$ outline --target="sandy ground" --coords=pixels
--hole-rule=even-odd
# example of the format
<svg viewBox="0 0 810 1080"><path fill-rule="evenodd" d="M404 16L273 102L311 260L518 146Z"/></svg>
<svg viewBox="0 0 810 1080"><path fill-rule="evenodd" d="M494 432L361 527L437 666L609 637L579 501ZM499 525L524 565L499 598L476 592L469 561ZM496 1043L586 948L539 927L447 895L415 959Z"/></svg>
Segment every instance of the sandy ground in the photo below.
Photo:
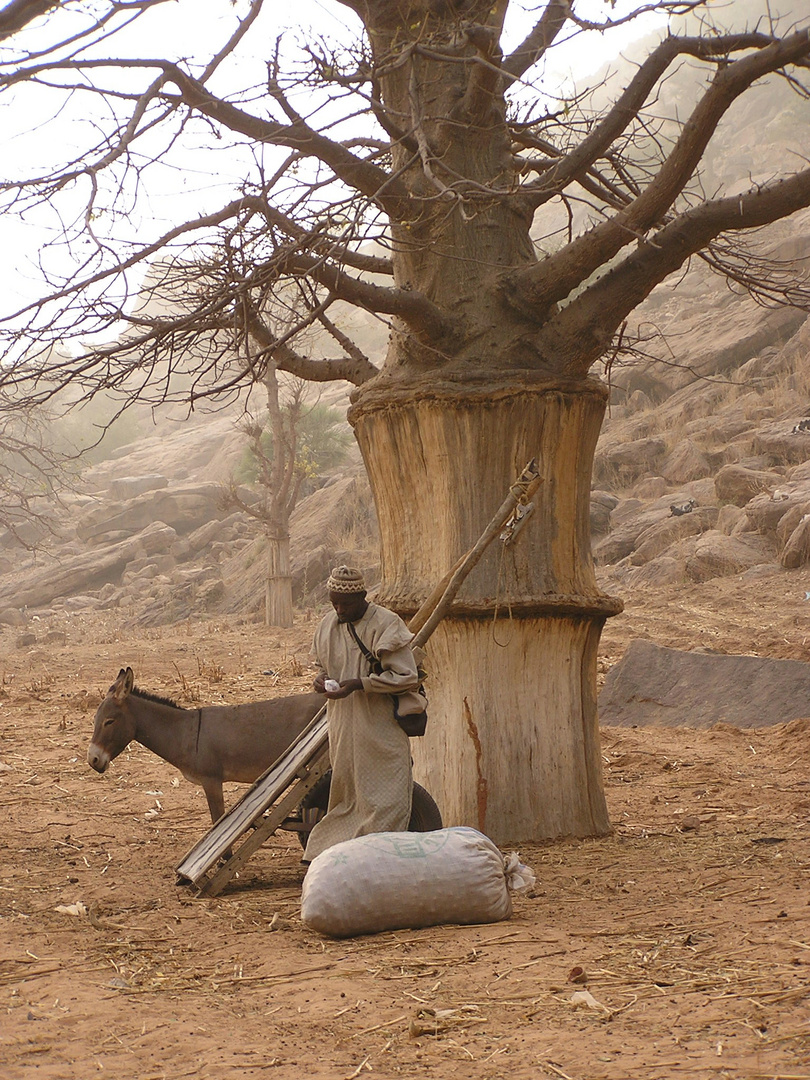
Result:
<svg viewBox="0 0 810 1080"><path fill-rule="evenodd" d="M292 835L279 832L221 898L200 899L175 882L174 867L208 827L204 796L173 769L134 743L101 778L84 763L95 707L121 665L132 665L139 685L190 704L259 699L308 688L307 651L314 623L305 619L287 634L227 620L129 632L109 616L46 617L33 624L38 644L17 649L15 629L0 632L0 1077L78 1080L107 1075L124 1080L399 1077L646 1079L670 1077L810 1080L810 721L759 730L603 729L603 759L613 835L602 839L525 844L520 854L538 876L531 895L516 898L511 921L482 927L443 927L331 942L300 924L300 848ZM630 637L647 636L660 644L807 659L810 575L790 574L764 582L717 582L672 593L640 593L605 630L601 669L619 659Z"/></svg>

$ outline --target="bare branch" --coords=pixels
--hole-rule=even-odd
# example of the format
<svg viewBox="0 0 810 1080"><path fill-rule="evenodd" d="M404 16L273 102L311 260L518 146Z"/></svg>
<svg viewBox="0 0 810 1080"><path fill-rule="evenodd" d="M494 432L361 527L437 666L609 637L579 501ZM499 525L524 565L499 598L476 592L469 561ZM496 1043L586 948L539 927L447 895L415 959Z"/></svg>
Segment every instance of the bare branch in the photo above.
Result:
<svg viewBox="0 0 810 1080"><path fill-rule="evenodd" d="M667 3L660 0L635 8L625 16L600 22L586 21L575 14L573 0L549 0L541 17L523 41L503 63L503 72L516 81L544 57L568 22L582 30L592 30L604 32L625 24L651 12L667 12L674 15L681 15L705 5L706 0L676 0Z"/></svg>
<svg viewBox="0 0 810 1080"><path fill-rule="evenodd" d="M505 74L515 80L524 75L526 71L540 60L561 32L571 14L572 6L569 0L551 0L546 6L541 17L526 37L510 56L504 59L502 67Z"/></svg>
<svg viewBox="0 0 810 1080"><path fill-rule="evenodd" d="M245 199L245 205L259 210L267 220L268 224L278 227L302 248L321 254L342 265L346 265L363 272L379 275L391 276L394 270L390 259L350 249L345 242L323 235L321 228L306 230L292 218L271 205L268 200L257 197L250 197Z"/></svg>
<svg viewBox="0 0 810 1080"><path fill-rule="evenodd" d="M446 315L434 304L423 295L415 291L379 286L348 275L338 267L319 259L300 255L291 257L286 262L286 269L307 274L340 299L372 312L395 315L408 324L414 336L435 342L452 336L460 332L456 321Z"/></svg>
<svg viewBox="0 0 810 1080"><path fill-rule="evenodd" d="M708 56L726 55L732 50L756 48L756 52L739 60L722 64L711 85L693 111L673 149L653 180L635 200L608 220L576 239L553 258L522 271L509 284L516 287L529 307L537 304L539 317L553 304L562 299L631 241L643 234L664 217L689 180L719 122L735 99L763 75L776 71L789 62L805 60L810 54L810 30L804 29L781 41L760 35L739 35L723 39L668 39L655 51L653 69L663 69L686 43L689 55ZM639 97L652 74L652 68L636 87L631 105L624 94L600 128L615 126L617 131L629 118L618 109L622 100L634 113L642 103ZM561 173L571 171L570 158L579 159L580 163L572 176L591 163L592 153L582 155L581 147L558 167ZM603 129L594 139L599 144L606 137ZM553 182L545 175L542 184ZM636 78L641 78L645 63Z"/></svg>
<svg viewBox="0 0 810 1080"><path fill-rule="evenodd" d="M186 104L235 132L248 136L258 142L293 148L305 156L314 156L332 168L336 176L378 204L396 220L406 220L412 212L407 203L406 193L397 180L391 178L385 171L358 158L341 145L325 137L300 120L284 125L263 120L213 95L202 83L186 74L175 64L163 64L164 70L181 92L182 99Z"/></svg>
<svg viewBox="0 0 810 1080"><path fill-rule="evenodd" d="M565 307L542 332L541 339L570 356L566 369L569 374L583 374L606 348L616 330L631 311L662 281L723 232L757 228L787 216L810 205L810 168L791 177L753 190L745 194L707 202L677 217ZM810 309L810 286L803 290L793 289L792 301ZM782 285L783 298L791 294L789 286ZM589 327L587 340L583 340L583 326Z"/></svg>
<svg viewBox="0 0 810 1080"><path fill-rule="evenodd" d="M299 355L286 344L281 344L269 327L252 308L247 310L246 315L247 329L262 351L256 359L261 362L265 356L272 357L277 368L309 381L320 382L345 380L355 385L359 385L378 374L378 370L366 360L361 360L353 356L331 360L316 360Z"/></svg>
<svg viewBox="0 0 810 1080"><path fill-rule="evenodd" d="M10 0L0 12L0 40L9 37L37 18L60 4L63 0Z"/></svg>
<svg viewBox="0 0 810 1080"><path fill-rule="evenodd" d="M166 232L153 242L139 249L130 257L117 262L112 266L90 276L72 281L70 285L49 294L42 299L28 304L0 320L0 322L15 322L23 315L38 310L42 307L85 291L89 288L118 276L126 271L149 261L152 256L169 247L174 240L187 234L199 231L204 232L233 218L246 208L251 208L251 200L246 198L233 201L218 211L203 216L182 224Z"/></svg>

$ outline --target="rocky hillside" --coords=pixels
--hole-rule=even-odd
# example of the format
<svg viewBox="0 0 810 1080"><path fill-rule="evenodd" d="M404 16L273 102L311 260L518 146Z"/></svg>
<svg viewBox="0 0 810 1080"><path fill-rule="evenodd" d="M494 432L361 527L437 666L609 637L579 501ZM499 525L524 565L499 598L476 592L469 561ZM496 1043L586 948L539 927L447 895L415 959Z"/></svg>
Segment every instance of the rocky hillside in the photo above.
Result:
<svg viewBox="0 0 810 1080"><path fill-rule="evenodd" d="M636 364L613 373L613 399L595 457L591 519L594 555L602 588L620 595L647 586L738 576L763 578L790 573L810 561L810 433L800 422L810 411L810 319L792 309L764 309L731 294L715 279L706 279L704 292L653 296L648 308L661 320L664 306L681 333L668 341L677 361ZM55 531L40 536L35 551L25 550L8 535L0 536L0 623L30 631L31 616L46 612L117 608L125 625L166 625L203 612L263 617L264 543L254 520L222 509L221 492L244 448L234 417L220 414L181 424L166 424L152 437L142 437L83 473L80 493L66 494L62 506L49 508ZM361 564L373 579L376 569L376 526L368 485L357 459L299 504L292 524L292 564L296 602L303 606L321 603L319 588L331 564L344 559ZM810 242L810 218L802 224Z"/></svg>
<svg viewBox="0 0 810 1080"><path fill-rule="evenodd" d="M76 491L65 493L60 504L35 508L47 519L48 528L33 525L25 537L30 550L8 533L0 535L0 624L22 626L43 612L118 608L129 625L171 624L200 612L240 613L257 618L264 606L264 547L260 526L250 516L223 508L223 490L243 452L246 439L237 431L238 412L180 424L163 424L156 435L119 448L111 458L84 471ZM321 583L335 556L348 550L372 570L375 527L369 492L361 469L355 460L339 475L323 478L321 488L300 504L293 523L291 546L296 600L305 602L314 584Z"/></svg>
<svg viewBox="0 0 810 1080"><path fill-rule="evenodd" d="M640 316L655 314L663 330L679 328L668 336L671 360L640 363L618 372L611 407L596 454L591 515L594 553L602 581L632 587L742 574L762 576L800 567L810 558L810 433L801 422L810 412L810 326L805 313L789 308L762 308L705 280L703 293L690 284L682 293L667 295L662 285ZM784 245L790 252L798 239L810 251L810 216L795 221L797 231Z"/></svg>

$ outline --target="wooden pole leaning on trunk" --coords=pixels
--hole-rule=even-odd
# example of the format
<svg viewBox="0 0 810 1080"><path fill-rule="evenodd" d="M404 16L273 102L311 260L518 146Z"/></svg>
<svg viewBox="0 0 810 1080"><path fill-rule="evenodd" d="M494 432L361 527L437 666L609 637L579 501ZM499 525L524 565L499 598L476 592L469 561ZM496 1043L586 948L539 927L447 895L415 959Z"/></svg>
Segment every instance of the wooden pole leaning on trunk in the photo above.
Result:
<svg viewBox="0 0 810 1080"><path fill-rule="evenodd" d="M177 867L179 883L198 886L199 894L217 895L269 836L273 834L327 769L328 732L324 705L308 726L278 759L189 851ZM480 559L487 547L501 532L519 507L525 508L541 482L536 460L532 458L512 486L508 495L476 543L443 578L410 621L409 628L415 635L412 646L420 649L447 613L464 580ZM210 877L210 872L229 849L234 852Z"/></svg>
<svg viewBox="0 0 810 1080"><path fill-rule="evenodd" d="M459 560L410 621L409 628L415 635L412 647L421 647L431 635L440 621L447 613L464 580L478 562L489 544L501 533L518 506L526 506L542 482L535 459L531 459L511 488L508 495L474 546Z"/></svg>

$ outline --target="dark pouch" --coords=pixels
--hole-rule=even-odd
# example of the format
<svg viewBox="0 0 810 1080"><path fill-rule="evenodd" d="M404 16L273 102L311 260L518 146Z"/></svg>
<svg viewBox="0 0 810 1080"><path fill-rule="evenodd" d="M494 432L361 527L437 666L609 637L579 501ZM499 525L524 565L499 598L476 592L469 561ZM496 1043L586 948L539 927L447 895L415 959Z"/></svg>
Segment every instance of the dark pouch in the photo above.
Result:
<svg viewBox="0 0 810 1080"><path fill-rule="evenodd" d="M411 738L424 736L426 731L427 717L427 699L420 687L419 694L424 697L425 703L425 708L422 712L403 715L398 712L399 698L397 695L391 695L394 706L394 716L402 730Z"/></svg>
<svg viewBox="0 0 810 1080"><path fill-rule="evenodd" d="M417 665L417 670L420 677L420 684L417 691L402 695L412 699L416 693L424 703L424 708L420 711L405 713L400 713L400 695L393 694L389 695L393 703L393 709L394 717L403 731L411 738L424 736L426 730L427 716L427 699L421 681L425 676L424 671ZM372 673L381 674L383 670L381 662L367 647L359 637L351 623L347 623L348 629L370 666Z"/></svg>

